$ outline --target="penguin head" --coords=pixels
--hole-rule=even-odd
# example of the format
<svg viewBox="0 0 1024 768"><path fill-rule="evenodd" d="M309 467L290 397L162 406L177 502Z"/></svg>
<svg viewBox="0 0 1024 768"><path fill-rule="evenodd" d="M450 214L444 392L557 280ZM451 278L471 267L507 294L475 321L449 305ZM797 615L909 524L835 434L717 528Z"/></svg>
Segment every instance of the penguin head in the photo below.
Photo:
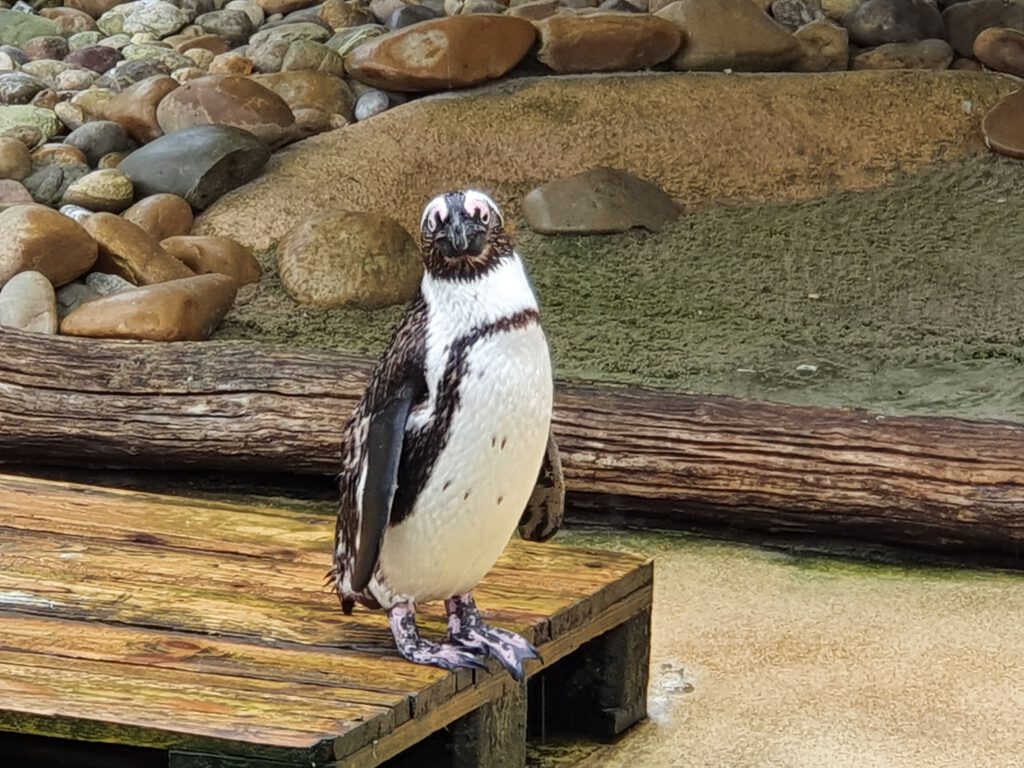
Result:
<svg viewBox="0 0 1024 768"><path fill-rule="evenodd" d="M425 265L428 271L440 277L470 278L489 269L504 255L511 254L511 244L504 230L504 221L500 209L488 195L476 190L469 189L446 192L434 198L426 205L421 220L421 242Z"/></svg>

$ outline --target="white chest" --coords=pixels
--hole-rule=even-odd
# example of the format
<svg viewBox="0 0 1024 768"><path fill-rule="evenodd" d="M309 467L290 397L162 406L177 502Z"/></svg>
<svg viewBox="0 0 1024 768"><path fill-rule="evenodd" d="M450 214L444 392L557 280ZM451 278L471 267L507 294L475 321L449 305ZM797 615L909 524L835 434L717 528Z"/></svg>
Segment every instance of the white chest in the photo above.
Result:
<svg viewBox="0 0 1024 768"><path fill-rule="evenodd" d="M535 322L525 327L491 334L477 341L467 352L465 369L458 386L458 406L453 413L446 443L408 518L387 532L381 554L381 564L389 592L422 601L442 598L472 589L493 565L511 537L533 489L544 454L551 419L553 392L550 359L546 340L540 327Z"/></svg>

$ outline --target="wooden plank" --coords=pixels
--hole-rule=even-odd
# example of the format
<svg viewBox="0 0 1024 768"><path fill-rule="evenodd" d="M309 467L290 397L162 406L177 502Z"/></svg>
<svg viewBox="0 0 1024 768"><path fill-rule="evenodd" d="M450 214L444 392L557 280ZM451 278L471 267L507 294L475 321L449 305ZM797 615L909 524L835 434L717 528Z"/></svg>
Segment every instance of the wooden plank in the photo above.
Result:
<svg viewBox="0 0 1024 768"><path fill-rule="evenodd" d="M325 741L340 742L354 748L388 730L391 711L385 708L331 700L323 687L207 674L196 674L150 667L77 660L0 651L0 729L56 736L45 721L51 716L89 723L95 733L109 732L103 740L115 740L142 746L166 748L179 747L297 760L312 755Z"/></svg>
<svg viewBox="0 0 1024 768"><path fill-rule="evenodd" d="M0 728L42 734L141 744L173 750L182 766L225 754L247 761L309 762L372 765L494 700L510 678L492 662L490 672L452 674L400 660L381 612L360 611L347 618L321 583L328 564L333 523L331 516L215 504L176 504L176 498L0 476ZM588 640L650 607L652 565L633 555L575 550L515 541L477 592L485 617L533 637L549 665ZM425 605L422 622L428 633L445 631L442 605ZM243 723L241 734L232 737L231 722ZM161 532L146 536L139 521Z"/></svg>
<svg viewBox="0 0 1024 768"><path fill-rule="evenodd" d="M559 385L553 429L561 447L571 507L603 519L644 519L675 526L729 526L749 530L850 537L905 546L1014 556L1024 542L1024 424L927 417L887 417L861 410L805 407L633 389ZM334 474L340 459L340 427L364 388L372 361L339 354L316 355L252 344L204 342L161 345L45 337L5 329L0 335L0 461L131 467L239 469Z"/></svg>
<svg viewBox="0 0 1024 768"><path fill-rule="evenodd" d="M411 699L407 692L429 687L450 678L443 670L385 657L344 653L321 647L277 646L243 642L182 632L169 632L140 627L120 626L0 612L0 651L31 653L74 660L94 661L260 680L321 686L332 700L364 704L392 709L398 723L412 716Z"/></svg>
<svg viewBox="0 0 1024 768"><path fill-rule="evenodd" d="M246 568L258 562L227 563L223 556L194 553L176 553L157 548L68 539L47 534L11 533L0 542L5 568L0 574L0 608L42 615L87 618L172 629L181 628L199 632L336 647L391 649L391 637L381 613L362 610L344 617L335 598L324 589L313 591L286 582L259 584L259 569L254 567L251 581L246 579ZM476 591L487 618L525 632L541 622L573 622L586 619L577 612L601 610L600 572L595 570L590 588L574 583L559 584L557 576L544 585L489 579ZM446 633L446 622L441 602L425 604L421 612L423 630L440 634ZM316 584L323 570L309 569L306 582ZM590 593L597 595L593 600L582 601ZM549 572L555 577L560 571L552 567Z"/></svg>
<svg viewBox="0 0 1024 768"><path fill-rule="evenodd" d="M324 516L299 514L277 509L207 502L195 503L183 498L6 475L0 476L0 524L8 527L138 543L162 544L178 548L268 557L286 561L314 559L320 562L329 536L329 522Z"/></svg>

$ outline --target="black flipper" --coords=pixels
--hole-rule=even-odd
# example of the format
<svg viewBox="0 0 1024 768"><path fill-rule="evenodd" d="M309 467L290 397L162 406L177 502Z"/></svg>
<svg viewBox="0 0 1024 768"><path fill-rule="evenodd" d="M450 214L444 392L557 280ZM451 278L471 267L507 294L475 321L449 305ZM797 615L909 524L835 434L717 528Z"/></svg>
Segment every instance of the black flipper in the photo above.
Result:
<svg viewBox="0 0 1024 768"><path fill-rule="evenodd" d="M521 537L527 540L542 542L549 540L560 528L564 517L565 495L565 483L557 444L552 433L549 432L548 444L536 484L518 526Z"/></svg>
<svg viewBox="0 0 1024 768"><path fill-rule="evenodd" d="M366 475L362 496L359 500L360 520L358 547L351 579L351 587L356 593L366 588L376 566L384 536L390 517L404 441L406 421L415 396L414 386L405 383L387 403L370 415L366 441Z"/></svg>

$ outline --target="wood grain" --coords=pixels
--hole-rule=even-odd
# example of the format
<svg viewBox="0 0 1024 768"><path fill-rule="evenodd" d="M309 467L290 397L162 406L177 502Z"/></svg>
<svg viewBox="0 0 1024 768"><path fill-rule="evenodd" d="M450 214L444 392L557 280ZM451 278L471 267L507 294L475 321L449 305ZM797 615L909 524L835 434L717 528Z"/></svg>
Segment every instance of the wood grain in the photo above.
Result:
<svg viewBox="0 0 1024 768"><path fill-rule="evenodd" d="M329 515L297 514L279 508L197 502L165 496L0 475L0 730L170 750L179 765L374 765L503 694L509 676L492 661L489 672L455 674L406 662L396 654L383 612L362 610L346 617L323 584L331 547L333 520ZM651 608L652 563L636 556L514 541L475 594L487 619L533 637L550 665L586 640ZM426 604L421 611L423 633L440 637L446 628L441 604Z"/></svg>
<svg viewBox="0 0 1024 768"><path fill-rule="evenodd" d="M800 407L719 397L562 385L557 387L554 432L562 450L570 508L591 518L652 521L669 526L714 526L779 533L836 536L928 549L1014 554L1024 545L1024 424L947 418L895 418L852 409ZM341 354L315 354L244 343L152 344L43 337L5 329L0 332L0 463L180 469L185 468L332 474L337 471L341 426L361 392L372 364L367 360Z"/></svg>

